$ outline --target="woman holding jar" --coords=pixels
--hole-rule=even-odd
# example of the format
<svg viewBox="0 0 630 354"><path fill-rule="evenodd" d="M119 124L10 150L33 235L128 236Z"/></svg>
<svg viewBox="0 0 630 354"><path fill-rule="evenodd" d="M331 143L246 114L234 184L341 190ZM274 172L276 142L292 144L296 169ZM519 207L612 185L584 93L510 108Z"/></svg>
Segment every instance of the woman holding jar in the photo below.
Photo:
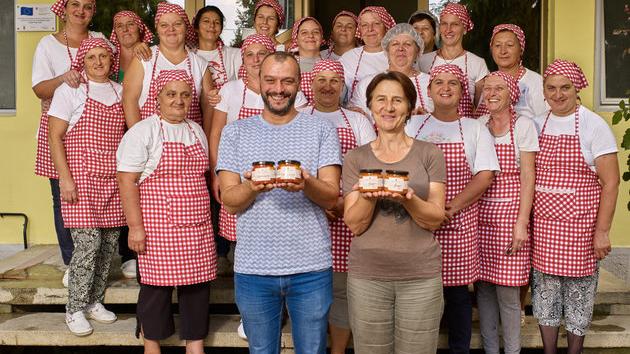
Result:
<svg viewBox="0 0 630 354"><path fill-rule="evenodd" d="M360 13L358 17L358 26L356 34L357 38L363 41L364 45L350 50L343 54L339 60L344 65L345 81L347 92L346 101L353 97L357 85L359 81L369 74L380 73L388 69L388 65L387 56L383 49L381 42L386 32L397 24L396 22L384 7L376 6L366 6Z"/></svg>
<svg viewBox="0 0 630 354"><path fill-rule="evenodd" d="M180 319L180 338L186 341L186 353L203 354L203 339L207 336L210 281L216 278L216 256L211 222L210 199L204 174L209 169L207 143L203 130L198 124L186 118L194 96L194 83L185 70L162 70L156 80L155 91L157 102L157 110L153 115L133 126L125 135L118 149L118 180L120 187L122 204L129 227L129 247L138 253L139 282L140 288L137 307L138 331L143 334L145 353L160 353L159 341L172 335L174 331L171 303L173 287L177 288Z"/></svg>
<svg viewBox="0 0 630 354"><path fill-rule="evenodd" d="M57 33L44 36L37 45L33 59L32 72L32 88L35 94L41 101L41 114L37 137L37 146L35 164L35 174L48 178L50 183L53 203L53 212L57 239L64 264L69 266L72 255L73 245L70 232L64 225L61 209L58 175L51 158L48 140L48 119L47 112L55 90L64 83L73 88L78 88L81 80L80 73L70 68L82 40L88 38L106 38L99 32L91 32L88 28L96 9L96 0L58 0L51 6L51 10L61 21L61 28ZM67 287L69 270L65 270L62 283Z"/></svg>
<svg viewBox="0 0 630 354"><path fill-rule="evenodd" d="M427 93L427 88L429 80L429 75L416 70L414 67L415 60L422 55L423 41L410 24L401 23L389 29L381 41L382 47L387 54L389 64L388 71L395 71L400 72L408 76L412 81L416 90L417 96L416 106L414 107L413 114L423 114L433 110L433 104ZM366 93L368 85L376 74L366 75L357 85L353 96L349 101L348 106L358 108L362 111L368 113L369 111L366 104Z"/></svg>
<svg viewBox="0 0 630 354"><path fill-rule="evenodd" d="M197 34L198 39L197 54L208 62L208 69L211 73L213 82L215 88L220 89L223 85L229 81L237 79L238 70L242 64L241 56L238 48L229 47L225 45L220 36L224 27L225 17L221 10L218 7L209 5L202 8L198 11L193 20L193 26Z"/></svg>
<svg viewBox="0 0 630 354"><path fill-rule="evenodd" d="M192 102L187 118L203 126L209 127L211 118L210 109L204 110L202 115L201 107L208 107L203 103L207 100L202 92L209 92L212 86L211 74L206 70L207 62L186 48L195 46L195 34L186 14L179 5L160 2L157 7L155 18L155 25L159 40L159 44L151 48L152 55L150 61L136 60L132 61L125 76L124 83L123 104L127 126L131 127L138 122L151 116L155 111L156 101L149 97L155 97L156 78L161 70L185 70L193 79L194 84Z"/></svg>
<svg viewBox="0 0 630 354"><path fill-rule="evenodd" d="M479 236L481 267L479 280L476 284L481 334L485 352L499 354L499 328L502 328L504 353L520 353L520 334L521 318L520 287L528 283L530 270L530 252L529 225L534 193L535 171L535 157L538 150L538 135L533 121L527 117L518 115L514 106L519 100L520 91L516 80L510 75L500 70L489 74L485 79L482 96L491 114L479 118L479 122L486 125L494 137L495 147L501 171L479 201Z"/></svg>
<svg viewBox="0 0 630 354"><path fill-rule="evenodd" d="M578 92L589 85L582 71L575 63L556 58L544 71L544 96L551 109L548 113L535 119L539 134L540 151L536 158L536 176L533 215L533 249L532 264L533 270L532 300L534 315L538 320L545 353L556 353L557 341L560 322L564 319L567 335L568 353L581 353L586 332L591 322L598 278L598 261L604 259L611 250L609 235L618 193L619 175L616 140L610 128L604 119L578 103Z"/></svg>
<svg viewBox="0 0 630 354"><path fill-rule="evenodd" d="M404 74L393 71L376 75L367 90L368 104L378 129L377 139L346 154L343 168L344 220L355 236L351 244L348 263L348 299L350 322L353 334L355 352L363 353L436 353L439 327L443 304L442 292L440 247L432 233L444 221L444 207L446 172L443 154L435 145L417 140L405 134L405 125L415 105L416 91L410 79ZM366 169L408 174L407 188L364 191L359 188L361 171Z"/></svg>
<svg viewBox="0 0 630 354"><path fill-rule="evenodd" d="M518 115L533 119L544 114L547 110L547 105L543 96L543 91L542 76L535 72L526 68L522 64L522 58L525 48L525 35L523 31L519 26L512 24L501 24L493 27L493 34L490 43L490 47L493 59L498 66L498 70L512 76L518 83L520 94L520 99L513 105ZM483 96L481 101L475 112L475 116L480 116L490 113L484 101Z"/></svg>
<svg viewBox="0 0 630 354"><path fill-rule="evenodd" d="M108 42L100 38L89 38L82 41L71 68L82 75L84 83L75 88L63 83L55 92L49 111L49 140L52 159L58 172L61 197L61 209L65 227L69 229L75 246L69 268L68 303L66 307L66 323L70 331L77 336L89 335L93 330L85 315L98 322L111 323L116 321L116 315L102 307L111 261L117 247L120 227L126 224L120 203L120 196L115 177L115 151L124 133L124 117L120 100L122 87L108 78L112 74L113 52Z"/></svg>
<svg viewBox="0 0 630 354"><path fill-rule="evenodd" d="M330 38L328 42L329 47L320 53L323 58L328 59L339 60L342 55L348 51L357 47L358 44L355 35L358 24L358 17L350 11L343 10L335 16L332 22L332 26Z"/></svg>
<svg viewBox="0 0 630 354"><path fill-rule="evenodd" d="M140 43L150 44L154 37L153 34L148 27L137 14L132 11L124 10L115 14L113 20L113 29L110 38L111 43L116 47L116 55L114 65L114 74L117 82L122 83L125 72L135 57L134 48Z"/></svg>
<svg viewBox="0 0 630 354"><path fill-rule="evenodd" d="M440 14L439 26L441 43L441 47L433 52L427 53L420 59L419 64L421 70L426 73L430 73L434 67L445 64L457 65L468 79L469 93L472 102L477 102L481 93L481 81L489 72L486 64L483 58L467 51L463 47L463 39L466 33L474 29L474 24L465 6L457 3L448 2ZM473 105L464 107L465 116L472 117Z"/></svg>
<svg viewBox="0 0 630 354"><path fill-rule="evenodd" d="M450 352L468 353L470 346L472 319L472 303L468 289L468 285L478 280L480 268L478 233L478 205L477 201L491 184L495 173L499 168L493 140L487 128L478 121L465 115L465 100L470 98L468 91L468 81L458 66L445 64L432 69L428 91L434 103L434 110L430 115L412 117L406 128L407 134L418 139L434 143L443 151L446 163L446 220L439 229L435 231L435 236L441 247L442 255L442 274L445 303L445 314L448 325L449 335L448 343Z"/></svg>

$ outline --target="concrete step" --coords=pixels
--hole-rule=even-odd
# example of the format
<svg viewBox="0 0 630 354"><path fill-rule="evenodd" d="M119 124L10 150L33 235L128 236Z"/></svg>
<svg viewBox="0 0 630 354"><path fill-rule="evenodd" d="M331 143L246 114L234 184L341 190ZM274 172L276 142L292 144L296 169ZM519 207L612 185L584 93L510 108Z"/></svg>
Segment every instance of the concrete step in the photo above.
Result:
<svg viewBox="0 0 630 354"><path fill-rule="evenodd" d="M24 346L135 346L142 345L142 341L134 337L136 322L134 317L130 315L119 315L119 320L113 324L103 324L92 322L95 331L88 337L77 337L71 334L66 328L63 313L37 313L15 314L0 315L0 345ZM630 347L630 316L600 316L594 318L593 323L585 341L585 348L619 348ZM238 337L236 331L239 321L239 315L211 315L209 334L205 341L205 345L209 347L247 347L247 342ZM523 348L541 348L542 344L535 319L527 317L526 325L522 328L521 341ZM282 343L282 348L294 348L289 323L283 328ZM480 349L482 345L478 325L474 323L471 349ZM183 346L184 342L175 335L161 342L166 346ZM440 330L439 349L447 349L447 335L445 330ZM566 335L562 329L558 343L560 347L566 347Z"/></svg>

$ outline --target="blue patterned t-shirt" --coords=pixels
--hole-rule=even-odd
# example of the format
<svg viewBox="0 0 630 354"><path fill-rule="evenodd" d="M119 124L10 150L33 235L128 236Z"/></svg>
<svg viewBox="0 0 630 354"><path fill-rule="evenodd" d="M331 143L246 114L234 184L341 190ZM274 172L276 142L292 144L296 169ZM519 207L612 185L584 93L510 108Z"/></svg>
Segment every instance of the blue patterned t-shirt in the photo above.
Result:
<svg viewBox="0 0 630 354"><path fill-rule="evenodd" d="M289 192L282 189L276 189L259 194L254 202L245 210L237 215L235 262L234 270L239 273L262 275L287 275L327 269L332 266L329 226L323 209L307 198L303 192ZM220 141L216 171L225 170L243 175L247 171L251 170L253 162L262 161L297 160L311 175L315 176L319 168L331 165L341 165L340 149L336 131L328 121L303 113L298 113L292 121L283 125L273 125L267 122L259 115L230 123L223 130Z"/></svg>

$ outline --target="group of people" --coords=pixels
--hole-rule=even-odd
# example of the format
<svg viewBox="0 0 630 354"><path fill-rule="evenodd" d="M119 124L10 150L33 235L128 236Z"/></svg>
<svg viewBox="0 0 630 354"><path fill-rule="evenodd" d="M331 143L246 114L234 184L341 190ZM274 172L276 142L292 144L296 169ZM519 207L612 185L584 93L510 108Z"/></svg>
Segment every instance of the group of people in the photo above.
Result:
<svg viewBox="0 0 630 354"><path fill-rule="evenodd" d="M580 353L591 320L598 277L598 262L611 251L609 234L618 191L619 173L614 136L604 120L580 104L578 92L589 84L578 65L556 58L541 75L522 66L526 35L516 24L497 24L488 45L499 70L490 73L483 59L463 49L462 39L475 26L464 5L448 2L438 18L428 11L416 11L406 23L397 23L384 7L367 6L357 15L343 10L333 19L331 37L325 41L321 23L311 16L296 20L289 43L278 43L276 36L286 17L277 0L258 0L253 18L256 33L245 38L240 49L225 46L220 37L225 18L219 7L205 6L191 22L181 6L159 2L155 19L158 44L152 45L153 35L137 14L123 10L115 15L110 40L88 28L96 9L96 0L57 0L51 9L62 20L61 30L40 40L33 61L33 90L42 101L42 116L38 134L36 174L50 178L57 235L65 264L69 264L66 323L72 334L87 335L94 331L88 319L106 323L116 322L116 315L102 306L110 267L117 246L136 274L140 287L137 308L138 332L144 339L145 353L160 353L160 342L174 333L171 295L177 288L181 338L186 341L187 353L203 353L203 341L208 333L208 301L211 281L232 266L227 259L231 241L236 241L233 267L236 304L243 319L238 334L249 340L250 353L279 353L282 322L288 313L296 353L325 353L329 337L332 354L344 353L352 335L355 353L436 353L442 314L447 322L449 352L468 353L471 339L472 301L469 286L474 284L484 351L499 354L501 332L505 353L519 353L523 295L531 281L533 309L546 353L555 353L560 323L565 320L569 353ZM364 189L364 176L380 176L399 175L404 187L393 189L387 183Z"/></svg>

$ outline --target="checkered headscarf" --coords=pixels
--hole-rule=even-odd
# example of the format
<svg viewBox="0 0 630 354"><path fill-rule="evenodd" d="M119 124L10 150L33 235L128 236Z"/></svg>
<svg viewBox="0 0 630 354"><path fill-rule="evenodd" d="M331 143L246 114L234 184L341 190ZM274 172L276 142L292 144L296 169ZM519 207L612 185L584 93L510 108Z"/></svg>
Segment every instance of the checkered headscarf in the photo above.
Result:
<svg viewBox="0 0 630 354"><path fill-rule="evenodd" d="M342 65L340 61L328 59L324 59L315 63L315 64L311 72L313 77L313 78L319 73L325 71L331 71L339 75L340 79L344 82L344 70Z"/></svg>
<svg viewBox="0 0 630 354"><path fill-rule="evenodd" d="M285 21L285 15L284 10L277 0L260 0L256 3L255 8L255 13L257 13L258 9L262 6L267 6L272 7L275 11L278 17L278 28L281 28Z"/></svg>
<svg viewBox="0 0 630 354"><path fill-rule="evenodd" d="M63 18L65 14L65 8L67 4L68 0L56 0L54 4L51 6L51 10L55 15L61 19L63 19ZM96 5L96 1L94 0L92 2L95 10Z"/></svg>
<svg viewBox="0 0 630 354"><path fill-rule="evenodd" d="M128 17L131 18L138 28L140 35L140 40L145 43L150 43L153 39L154 35L153 34L148 27L137 14L132 11L124 10L115 14L113 21L113 28L110 37L110 42L116 47L116 51L119 55L116 55L114 65L113 72L116 73L119 71L120 65L120 61L121 45L117 37L115 30L116 22L124 17Z"/></svg>
<svg viewBox="0 0 630 354"><path fill-rule="evenodd" d="M376 14L380 19L383 23L385 27L385 33L390 29L396 25L396 21L394 19L384 7L378 6L367 6L360 12L358 18L360 18L364 13L368 12L372 12ZM355 36L360 39L361 37L360 32L358 24Z"/></svg>
<svg viewBox="0 0 630 354"><path fill-rule="evenodd" d="M526 41L525 40L525 35L523 31L519 26L512 24L499 24L493 28L492 35L490 42L491 46L495 36L499 32L506 30L512 32L516 36L519 43L521 51L521 55L524 53Z"/></svg>
<svg viewBox="0 0 630 354"><path fill-rule="evenodd" d="M85 57L88 51L96 47L106 48L111 58L110 75L113 71L114 57L112 48L105 39L99 38L87 38L82 40L76 56L72 62L71 69L75 70L80 73L84 70L85 64Z"/></svg>
<svg viewBox="0 0 630 354"><path fill-rule="evenodd" d="M442 11L440 15L440 23L442 20L442 16L445 14L450 14L455 16L459 18L467 32L473 30L474 24L467 10L466 6L456 3L449 2L445 6Z"/></svg>
<svg viewBox="0 0 630 354"><path fill-rule="evenodd" d="M471 99L469 92L468 80L466 76L458 66L451 64L444 64L442 65L436 66L431 69L429 83L429 87L437 75L441 73L450 73L456 76L462 87L462 91L459 103L458 110L459 115L463 117L473 117L473 107Z"/></svg>
<svg viewBox="0 0 630 354"><path fill-rule="evenodd" d="M548 65L544 72L543 77L545 79L550 75L561 75L567 77L571 81L578 92L588 86L588 82L581 68L577 64L573 62L560 59L555 59L552 63Z"/></svg>
<svg viewBox="0 0 630 354"><path fill-rule="evenodd" d="M157 11L155 17L155 24L156 30L158 27L158 22L162 15L170 13L174 13L180 16L185 23L186 31L185 41L187 45L191 48L195 48L197 44L196 37L196 33L194 29L189 20L187 15L182 7L176 4L172 4L164 2L160 2L157 6Z"/></svg>
<svg viewBox="0 0 630 354"><path fill-rule="evenodd" d="M246 49L251 45L256 43L261 44L271 53L275 52L276 48L274 43L268 36L260 34L252 34L245 39L242 44L240 49L242 57L243 57Z"/></svg>
<svg viewBox="0 0 630 354"><path fill-rule="evenodd" d="M306 21L311 20L313 21L319 26L320 32L322 35L322 41L323 39L323 29L321 25L318 20L313 17L305 17L298 20L293 24L291 36L292 40L291 47L287 50L290 52L296 52L299 50L298 47L298 41L299 27Z"/></svg>

